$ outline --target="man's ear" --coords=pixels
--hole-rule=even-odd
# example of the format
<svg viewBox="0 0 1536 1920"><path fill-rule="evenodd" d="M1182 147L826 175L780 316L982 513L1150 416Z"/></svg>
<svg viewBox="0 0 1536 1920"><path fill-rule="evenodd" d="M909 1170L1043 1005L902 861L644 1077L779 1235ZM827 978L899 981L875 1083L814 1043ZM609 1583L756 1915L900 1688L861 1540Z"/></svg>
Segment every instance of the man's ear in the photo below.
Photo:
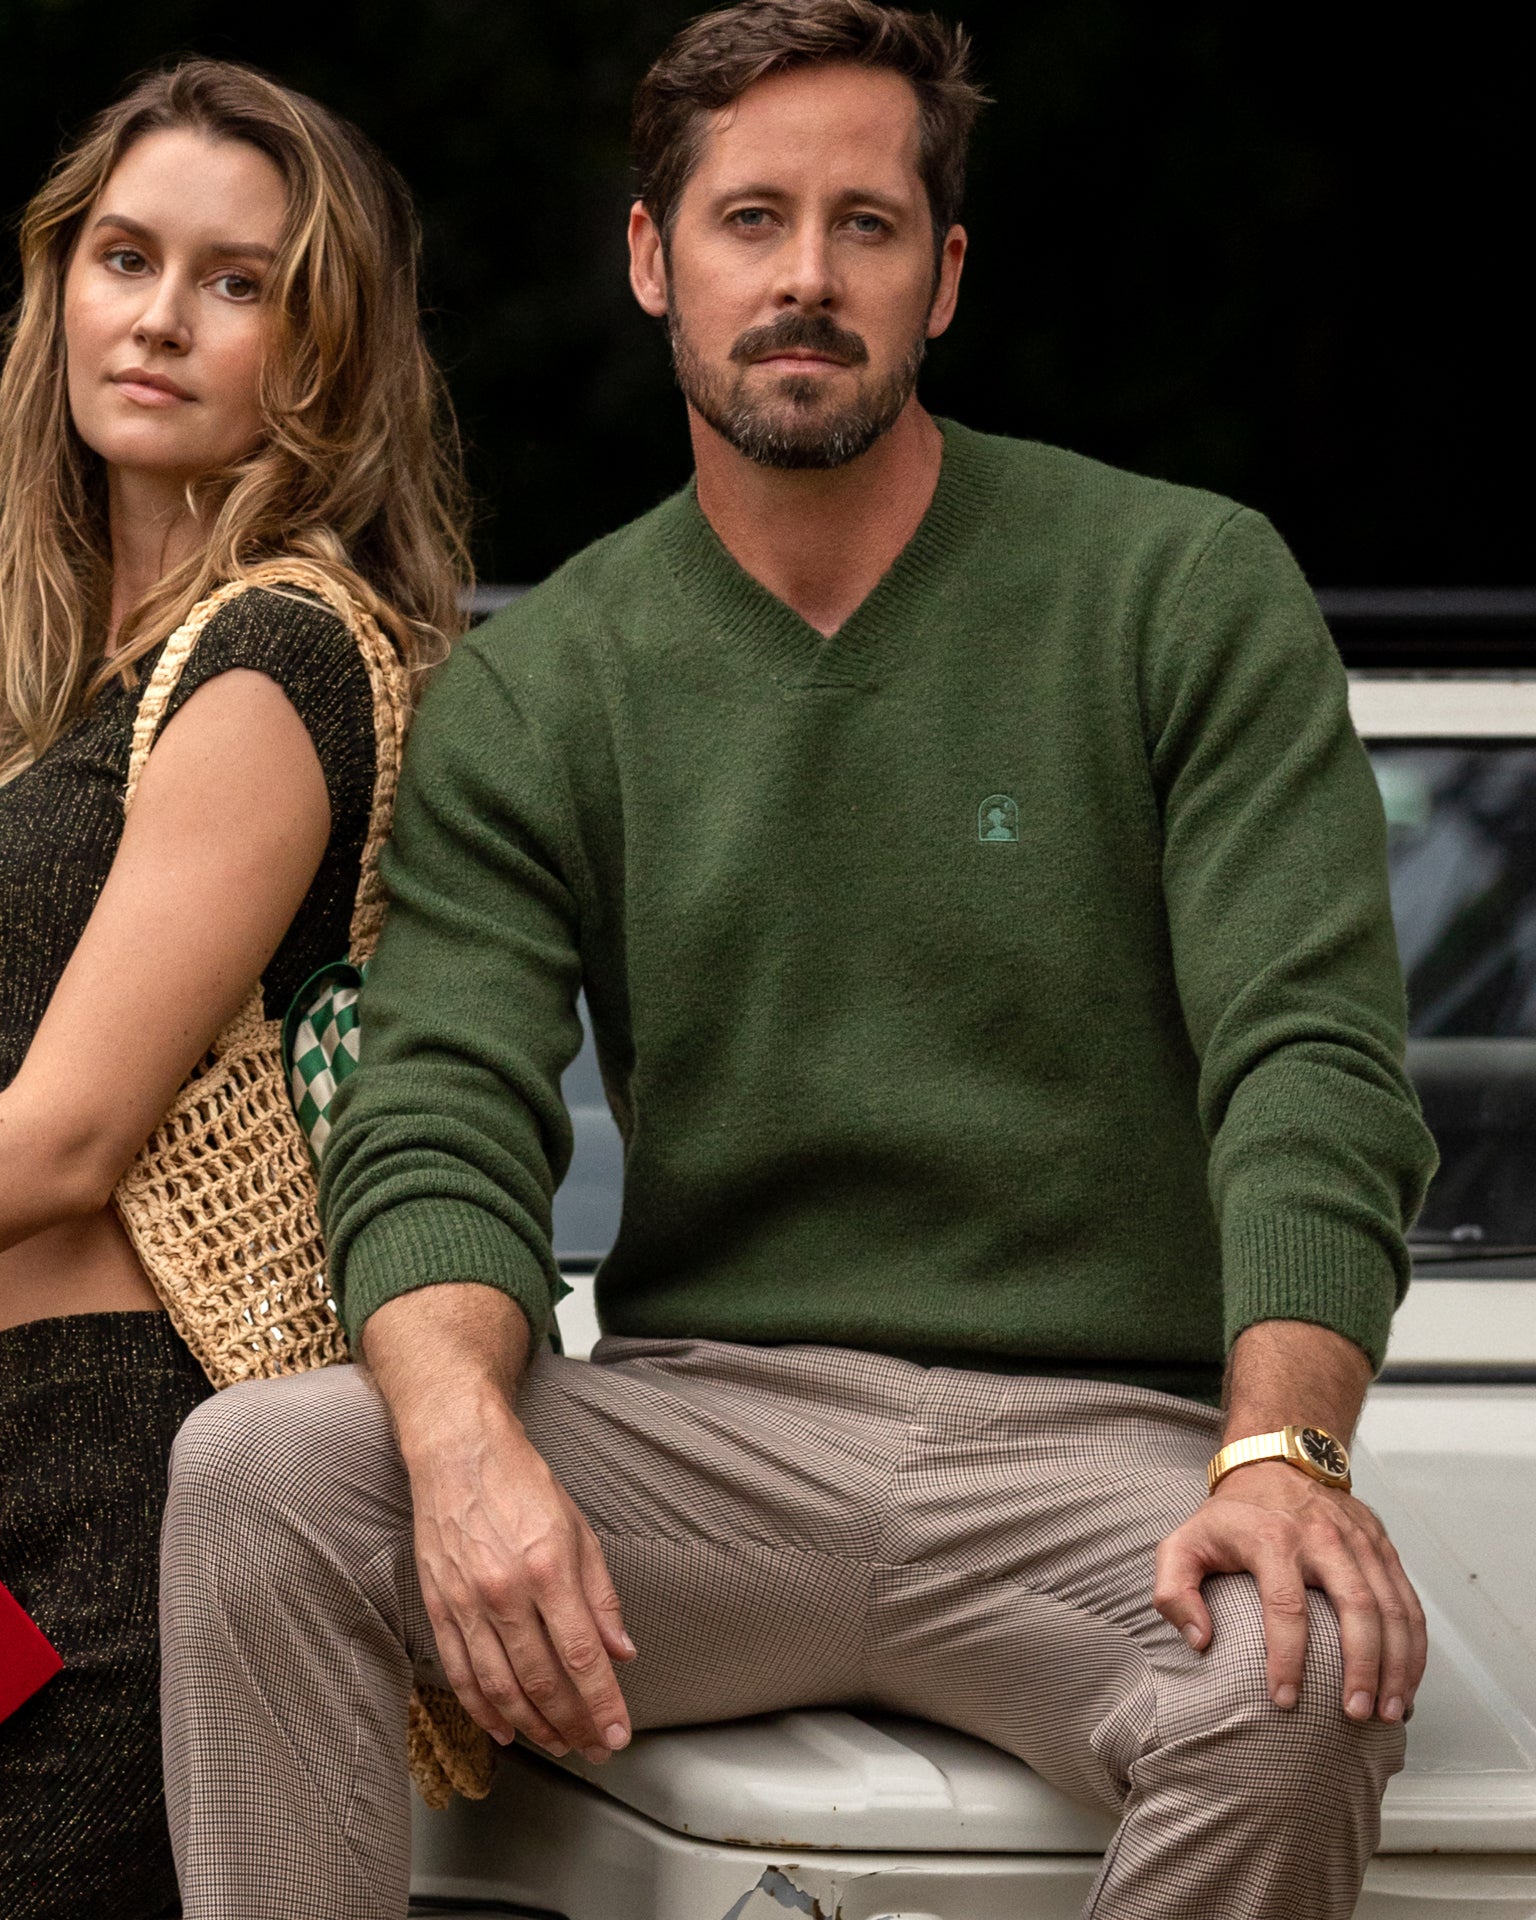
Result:
<svg viewBox="0 0 1536 1920"><path fill-rule="evenodd" d="M661 232L642 202L636 199L631 208L628 226L628 241L630 260L630 284L637 300L644 311L653 318L663 318L668 312L666 265Z"/></svg>
<svg viewBox="0 0 1536 1920"><path fill-rule="evenodd" d="M956 309L960 281L968 243L967 235L963 227L955 224L947 233L941 250L936 288L927 325L927 338L936 338L948 328Z"/></svg>

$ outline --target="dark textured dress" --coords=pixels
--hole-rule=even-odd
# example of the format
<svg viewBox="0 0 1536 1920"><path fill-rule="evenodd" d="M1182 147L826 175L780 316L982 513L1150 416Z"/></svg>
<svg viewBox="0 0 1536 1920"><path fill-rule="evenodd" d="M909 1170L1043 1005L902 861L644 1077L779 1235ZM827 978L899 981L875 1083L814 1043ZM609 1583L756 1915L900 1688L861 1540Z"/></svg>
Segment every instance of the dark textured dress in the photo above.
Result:
<svg viewBox="0 0 1536 1920"><path fill-rule="evenodd" d="M5 1920L138 1920L179 1910L164 1811L159 1740L156 1614L158 1538L171 1439L209 1385L161 1313L124 1312L48 1318L0 1332L0 1577L60 1651L65 1669L0 1726L0 1915ZM0 790L0 1088L14 1079L105 880L121 838L123 793L139 689L114 682L40 760ZM354 640L328 608L257 588L216 614L195 646L167 717L216 674L238 668L260 671L281 686L306 725L322 765L332 813L331 836L318 874L264 977L268 1015L278 1015L313 970L345 953L374 778L374 740L369 682ZM141 687L159 656L141 662Z"/></svg>

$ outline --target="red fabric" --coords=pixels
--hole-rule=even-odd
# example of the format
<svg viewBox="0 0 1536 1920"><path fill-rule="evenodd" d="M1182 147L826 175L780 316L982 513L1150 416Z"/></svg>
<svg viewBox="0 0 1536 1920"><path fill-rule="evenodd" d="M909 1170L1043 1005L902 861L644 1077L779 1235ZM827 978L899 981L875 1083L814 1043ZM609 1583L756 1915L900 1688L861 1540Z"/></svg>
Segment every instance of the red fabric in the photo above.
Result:
<svg viewBox="0 0 1536 1920"><path fill-rule="evenodd" d="M49 1641L4 1585L0 1582L0 1721L12 1713L60 1670L63 1662Z"/></svg>

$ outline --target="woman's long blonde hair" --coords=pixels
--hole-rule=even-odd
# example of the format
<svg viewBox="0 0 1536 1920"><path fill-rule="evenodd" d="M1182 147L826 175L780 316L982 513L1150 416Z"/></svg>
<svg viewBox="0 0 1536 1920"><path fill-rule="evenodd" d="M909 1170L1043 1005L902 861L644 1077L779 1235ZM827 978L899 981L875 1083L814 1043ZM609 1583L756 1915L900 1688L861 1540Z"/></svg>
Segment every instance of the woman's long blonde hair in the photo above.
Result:
<svg viewBox="0 0 1536 1920"><path fill-rule="evenodd" d="M417 290L419 231L405 183L356 129L311 100L242 65L196 58L142 80L66 151L26 210L21 227L23 294L12 318L0 394L0 783L28 767L110 680L155 647L208 591L281 555L301 556L331 573L375 615L412 669L431 663L459 631L470 572L465 537L467 513L458 446L446 393L422 336ZM75 432L66 395L63 278L87 214L128 146L147 133L172 127L251 144L274 160L288 187L286 228L263 297L270 329L259 391L266 431L253 451L188 490L207 538L130 613L104 661L111 578L104 465Z"/></svg>

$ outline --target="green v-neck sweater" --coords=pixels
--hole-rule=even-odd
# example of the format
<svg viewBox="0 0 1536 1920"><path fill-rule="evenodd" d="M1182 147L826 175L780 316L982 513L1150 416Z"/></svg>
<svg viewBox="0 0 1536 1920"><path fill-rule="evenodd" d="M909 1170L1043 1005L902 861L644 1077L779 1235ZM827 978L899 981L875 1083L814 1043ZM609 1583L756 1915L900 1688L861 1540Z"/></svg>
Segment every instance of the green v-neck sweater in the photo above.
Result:
<svg viewBox="0 0 1536 1920"><path fill-rule="evenodd" d="M465 641L431 686L411 741L386 871L393 906L362 1005L363 1048L324 1161L323 1204L335 1279L353 1333L384 1300L429 1283L475 1281L506 1291L543 1327L554 1281L550 1203L572 1147L559 1081L580 1040L575 997L584 984L626 1160L621 1231L596 1285L602 1325L624 1335L847 1345L941 1363L1121 1379L1209 1397L1231 1340L1252 1321L1289 1317L1338 1329L1379 1362L1407 1270L1404 1237L1434 1160L1403 1065L1404 1001L1386 887L1383 818L1368 763L1348 721L1345 678L1307 587L1275 532L1255 513L1053 449L945 426L942 471L928 515L890 572L828 640L741 570L686 491L592 547Z"/></svg>

